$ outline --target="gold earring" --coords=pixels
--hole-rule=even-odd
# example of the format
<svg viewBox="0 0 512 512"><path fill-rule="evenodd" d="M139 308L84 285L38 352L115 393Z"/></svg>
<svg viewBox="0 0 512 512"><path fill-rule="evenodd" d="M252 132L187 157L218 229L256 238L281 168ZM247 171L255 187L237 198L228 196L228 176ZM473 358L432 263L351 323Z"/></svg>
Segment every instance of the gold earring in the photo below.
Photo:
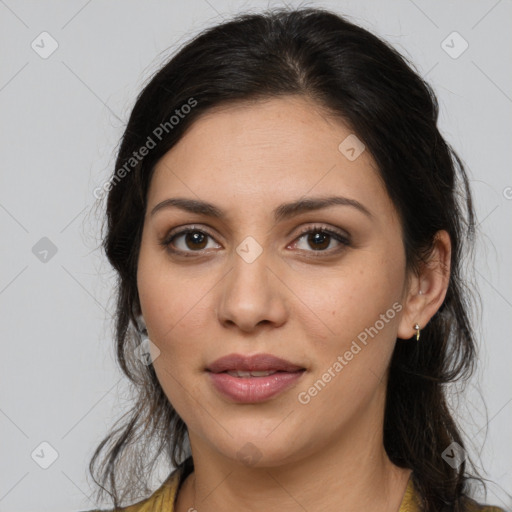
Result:
<svg viewBox="0 0 512 512"><path fill-rule="evenodd" d="M416 323L414 326L414 328L416 331L416 341L418 341L420 337L420 328L419 324Z"/></svg>

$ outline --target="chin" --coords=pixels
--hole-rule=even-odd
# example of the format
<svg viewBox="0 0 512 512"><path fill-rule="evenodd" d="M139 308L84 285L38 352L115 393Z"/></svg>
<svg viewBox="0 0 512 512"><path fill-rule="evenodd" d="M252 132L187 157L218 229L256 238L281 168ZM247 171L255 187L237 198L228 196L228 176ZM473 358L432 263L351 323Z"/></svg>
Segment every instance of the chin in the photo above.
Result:
<svg viewBox="0 0 512 512"><path fill-rule="evenodd" d="M300 446L298 446L296 436L293 445L289 440L294 438L291 434L284 431L279 436L275 431L268 437L260 431L258 433L249 431L242 435L238 430L237 435L230 437L223 436L222 443L212 439L211 442L215 447L223 456L248 468L264 468L277 467L292 463L303 457L304 453Z"/></svg>

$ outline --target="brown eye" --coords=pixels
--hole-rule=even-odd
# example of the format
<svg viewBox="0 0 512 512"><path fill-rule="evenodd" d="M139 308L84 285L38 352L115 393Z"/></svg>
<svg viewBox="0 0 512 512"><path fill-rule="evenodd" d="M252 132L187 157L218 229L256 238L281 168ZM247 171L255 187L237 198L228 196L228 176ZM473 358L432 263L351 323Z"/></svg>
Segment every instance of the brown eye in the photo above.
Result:
<svg viewBox="0 0 512 512"><path fill-rule="evenodd" d="M311 233L307 235L307 241L314 250L319 250L326 249L329 247L331 239L331 235L327 234L323 232L316 232L312 234Z"/></svg>
<svg viewBox="0 0 512 512"><path fill-rule="evenodd" d="M344 234L332 231L332 230L320 227L315 227L304 230L294 244L296 248L310 252L326 252L330 253L340 249L340 247L349 246L350 242L348 236ZM300 239L305 239L305 247L298 247ZM333 243L339 245L332 250L328 250Z"/></svg>
<svg viewBox="0 0 512 512"><path fill-rule="evenodd" d="M165 239L161 244L165 246L172 252L177 253L182 253L199 252L207 248L209 239L213 239L209 234L201 230L193 228L188 228L172 234Z"/></svg>
<svg viewBox="0 0 512 512"><path fill-rule="evenodd" d="M184 240L186 247L193 250L198 249L204 249L207 244L207 236L203 233L195 231L197 232L189 232L184 234Z"/></svg>

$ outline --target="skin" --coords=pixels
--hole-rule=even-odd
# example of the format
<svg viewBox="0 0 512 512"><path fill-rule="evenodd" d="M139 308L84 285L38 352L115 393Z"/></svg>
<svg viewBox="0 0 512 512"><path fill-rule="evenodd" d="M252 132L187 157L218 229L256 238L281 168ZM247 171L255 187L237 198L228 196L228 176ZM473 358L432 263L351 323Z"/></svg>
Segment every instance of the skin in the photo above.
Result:
<svg viewBox="0 0 512 512"><path fill-rule="evenodd" d="M414 323L424 327L443 302L449 279L450 243L447 232L439 232L430 261L416 274L407 272L400 221L368 150L351 162L337 147L352 132L347 125L329 116L307 97L288 97L213 109L194 123L182 139L158 162L151 182L138 266L138 292L150 340L161 350L153 365L166 395L188 427L195 470L184 483L177 498L176 512L184 512L193 507L200 512L227 510L334 511L372 510L392 512L399 508L411 471L391 464L383 448L382 429L388 366L395 343L415 335ZM307 369L295 386L264 402L255 404L232 403L213 388L205 368L217 358L232 353L271 353ZM297 393L308 390L350 347L353 340L397 303L402 307L323 389L306 404L299 403ZM371 213L370 217L352 206L340 205L302 213L276 222L271 212L279 205L296 199L340 195L360 202ZM150 214L155 206L170 197L209 201L226 213L222 219L169 207ZM300 231L314 226L350 236L346 246L332 237L318 243ZM249 235L257 241L263 252L249 264L235 250ZM169 234L191 226L209 235L198 242L189 236L180 236L166 247L161 243ZM253 463L245 466L236 455L250 441L258 452ZM185 251L190 257L173 254L170 249Z"/></svg>

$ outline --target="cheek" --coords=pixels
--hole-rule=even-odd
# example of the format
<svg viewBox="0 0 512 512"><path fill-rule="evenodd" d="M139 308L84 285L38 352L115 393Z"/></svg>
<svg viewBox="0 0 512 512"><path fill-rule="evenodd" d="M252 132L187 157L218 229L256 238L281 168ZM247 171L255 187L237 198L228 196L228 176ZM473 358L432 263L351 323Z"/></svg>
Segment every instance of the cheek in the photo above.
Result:
<svg viewBox="0 0 512 512"><path fill-rule="evenodd" d="M193 297L190 291L194 289L183 277L183 273L172 271L172 266L167 262L162 250L153 248L143 237L139 256L137 274L137 286L142 312L150 334L158 341L163 341L166 337L191 308Z"/></svg>
<svg viewBox="0 0 512 512"><path fill-rule="evenodd" d="M142 312L148 328L149 339L160 349L160 354L155 363L155 370L167 371L176 376L185 374L184 369L200 367L205 337L210 331L213 312L210 296L215 284L213 273L207 273L196 279L188 272L172 268L161 255L141 247L138 266L137 283Z"/></svg>
<svg viewBox="0 0 512 512"><path fill-rule="evenodd" d="M211 315L211 308L207 307L207 297L204 297L210 287L204 286L204 282L194 288L193 283L189 280L183 283L177 278L170 279L159 274L157 279L142 281L139 290L141 305L150 338L163 352L177 352L192 351L199 346L202 338L208 331L206 327L207 315ZM194 289L183 290L182 284Z"/></svg>
<svg viewBox="0 0 512 512"><path fill-rule="evenodd" d="M207 293L212 287L203 281L195 283L192 279L185 279L182 273L171 272L170 268L149 259L140 258L138 280L139 294L142 310L148 329L149 339L159 348L159 353L153 364L158 379L169 401L182 419L190 426L195 426L196 417L190 412L195 410L197 403L192 397L200 395L197 378L202 367L201 356L204 350L205 333L209 333L206 320L211 311L207 306Z"/></svg>
<svg viewBox="0 0 512 512"><path fill-rule="evenodd" d="M347 418L366 408L369 403L383 392L384 378L395 346L399 315L402 307L399 301L401 286L400 273L392 271L389 267L381 266L373 271L367 265L364 269L352 270L335 279L329 280L324 292L318 299L318 310L326 312L323 315L329 328L329 337L315 343L315 363L311 377L301 391L310 397L317 397L311 400L312 407L320 408L325 421L333 425L343 423Z"/></svg>
<svg viewBox="0 0 512 512"><path fill-rule="evenodd" d="M381 253L360 251L344 262L343 266L321 275L302 276L301 280L296 285L297 294L309 308L309 314L312 319L316 318L316 323L322 325L323 329L319 330L319 338L330 344L335 337L344 343L351 340L366 329L374 325L381 315L389 311L386 317L386 328L382 330L388 332L391 325L397 324L397 309L401 309L395 304L400 302L404 279L404 274L399 253L384 258Z"/></svg>

